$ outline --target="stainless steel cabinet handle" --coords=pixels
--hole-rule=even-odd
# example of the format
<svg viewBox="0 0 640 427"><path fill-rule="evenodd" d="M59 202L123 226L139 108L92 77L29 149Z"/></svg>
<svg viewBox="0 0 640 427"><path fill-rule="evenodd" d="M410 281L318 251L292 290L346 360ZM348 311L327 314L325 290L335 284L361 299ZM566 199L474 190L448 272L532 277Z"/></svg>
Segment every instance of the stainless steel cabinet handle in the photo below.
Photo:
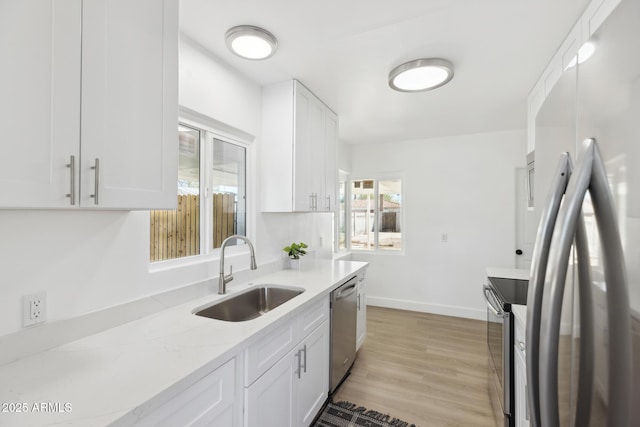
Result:
<svg viewBox="0 0 640 427"><path fill-rule="evenodd" d="M75 185L75 156L71 154L70 159L70 163L65 165L67 166L65 167L70 168L70 192L65 196L70 198L70 203L71 205L75 205L76 196Z"/></svg>
<svg viewBox="0 0 640 427"><path fill-rule="evenodd" d="M327 196L326 199L327 201L326 210L330 211L331 209L331 196Z"/></svg>
<svg viewBox="0 0 640 427"><path fill-rule="evenodd" d="M299 380L301 377L301 350L298 350L296 354L297 362L297 366L296 373Z"/></svg>
<svg viewBox="0 0 640 427"><path fill-rule="evenodd" d="M317 193L312 193L309 195L310 199L310 210L316 211L318 209L317 206Z"/></svg>
<svg viewBox="0 0 640 427"><path fill-rule="evenodd" d="M579 257L578 264L588 264L583 257L588 254L586 239L579 230L582 219L581 208L586 192L590 192L597 226L603 249L602 258L606 285L607 307L609 330L609 388L607 426L630 425L631 392L632 388L630 373L632 368L630 333L630 314L626 270L613 200L608 184L605 166L594 139L584 141L582 162L573 175L566 192L565 200L559 212L556 230L553 235L549 257L550 268L549 277L549 299L548 316L544 316L540 331L540 375L546 379L540 385L540 425L552 427L559 425L557 378L559 329L563 290L571 244L578 229L576 244ZM593 386L593 373L591 368L589 381L579 383L577 411L590 407L591 394L586 396ZM594 351L593 344L587 354ZM585 334L581 329L581 341ZM584 353L581 343L581 358ZM581 289L580 294L588 294ZM583 280L580 276L579 287ZM580 316L584 315L581 308ZM576 425L579 417L577 412Z"/></svg>
<svg viewBox="0 0 640 427"><path fill-rule="evenodd" d="M100 176L99 167L100 167L98 157L97 159L96 157L94 166L91 166L91 170L94 170L95 172L94 190L94 194L90 195L94 200L94 204L97 205L99 204L99 180Z"/></svg>
<svg viewBox="0 0 640 427"><path fill-rule="evenodd" d="M534 427L540 426L539 357L540 323L544 285L552 236L561 202L567 186L568 180L572 170L571 160L568 153L562 153L556 169L547 202L540 220L532 256L532 266L528 288L527 303L526 344L527 362L526 366L528 386L528 394L527 399L531 408L531 422Z"/></svg>
<svg viewBox="0 0 640 427"><path fill-rule="evenodd" d="M307 345L305 344L302 351L304 352L304 371L306 374L307 370Z"/></svg>
<svg viewBox="0 0 640 427"><path fill-rule="evenodd" d="M357 309L359 312L361 308L361 304L360 299L361 295L362 294L358 293L357 298Z"/></svg>

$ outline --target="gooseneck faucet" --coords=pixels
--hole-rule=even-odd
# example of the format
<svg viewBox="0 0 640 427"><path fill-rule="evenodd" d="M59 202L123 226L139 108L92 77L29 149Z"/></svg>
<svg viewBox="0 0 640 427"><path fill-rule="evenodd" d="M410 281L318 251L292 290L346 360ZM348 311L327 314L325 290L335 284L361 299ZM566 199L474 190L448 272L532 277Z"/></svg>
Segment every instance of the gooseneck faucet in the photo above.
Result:
<svg viewBox="0 0 640 427"><path fill-rule="evenodd" d="M255 253L253 245L247 237L240 235L233 235L226 238L222 243L221 247L220 264L219 285L219 289L218 294L222 295L226 293L226 284L233 280L233 276L232 265L228 276L224 274L224 256L225 248L229 241L238 239L244 241L249 247L251 259L251 263L250 266L251 270L256 270L257 266L255 258Z"/></svg>

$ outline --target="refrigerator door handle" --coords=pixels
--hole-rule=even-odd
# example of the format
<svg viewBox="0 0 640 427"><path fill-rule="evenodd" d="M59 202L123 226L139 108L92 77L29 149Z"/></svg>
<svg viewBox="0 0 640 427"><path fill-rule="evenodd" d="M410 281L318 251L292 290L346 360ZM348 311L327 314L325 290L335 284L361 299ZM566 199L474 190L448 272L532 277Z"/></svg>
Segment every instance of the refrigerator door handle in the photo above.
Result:
<svg viewBox="0 0 640 427"><path fill-rule="evenodd" d="M591 406L594 384L595 355L594 334L594 307L591 286L591 274L588 241L584 219L581 210L578 219L575 240L578 276L578 286L580 329L580 356L578 376L578 392L576 404L575 426L588 426L591 412Z"/></svg>
<svg viewBox="0 0 640 427"><path fill-rule="evenodd" d="M575 235L580 259L579 277L581 299L590 293L590 283L586 283L585 274L580 271L590 268L585 257L586 236L581 235L584 231L581 209L586 192L590 192L597 225L603 247L607 249L602 256L607 293L609 332L609 392L608 425L615 426L629 425L631 401L631 371L630 318L625 264L613 200L609 188L604 163L594 139L587 139L583 145L583 158L568 184L564 202L561 207L552 240L549 256L550 270L544 285L543 303L547 314L541 319L540 330L540 425L554 427L559 425L557 377L558 371L558 351L563 293L571 245ZM578 396L591 400L591 393L586 396L589 387L594 385L586 383L593 380L591 371L591 378L582 379ZM592 341L589 349L581 347L581 356L594 352ZM583 415L588 419L589 413Z"/></svg>
<svg viewBox="0 0 640 427"><path fill-rule="evenodd" d="M539 375L539 347L542 300L545 279L552 236L561 203L572 169L572 164L568 153L563 153L558 163L546 205L541 217L533 251L530 278L528 288L527 302L526 347L527 361L526 365L528 386L527 397L530 413L532 426L540 426Z"/></svg>

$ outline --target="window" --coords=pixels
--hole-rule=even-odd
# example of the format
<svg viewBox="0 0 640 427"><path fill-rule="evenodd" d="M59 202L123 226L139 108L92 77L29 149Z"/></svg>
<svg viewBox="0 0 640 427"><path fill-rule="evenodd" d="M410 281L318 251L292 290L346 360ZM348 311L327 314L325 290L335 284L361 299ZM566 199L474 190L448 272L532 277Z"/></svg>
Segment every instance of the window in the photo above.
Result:
<svg viewBox="0 0 640 427"><path fill-rule="evenodd" d="M398 251L402 249L402 214L401 179L375 180L364 180L352 181L350 190L351 194L350 217L350 239L351 248L355 250L370 250Z"/></svg>
<svg viewBox="0 0 640 427"><path fill-rule="evenodd" d="M156 210L150 212L150 258L152 262L193 256L209 252L220 247L225 238L234 234L246 235L246 149L243 145L221 137L213 132L193 126L181 124L178 129L179 143L178 194L177 210Z"/></svg>
<svg viewBox="0 0 640 427"><path fill-rule="evenodd" d="M246 235L246 148L219 139L213 138L213 166L212 229L212 238L213 248L220 248L223 241L229 236L235 234Z"/></svg>
<svg viewBox="0 0 640 427"><path fill-rule="evenodd" d="M337 232L338 236L338 251L347 249L346 233L347 231L347 186L348 182L346 173L340 172L339 175L339 200L338 223L338 228Z"/></svg>

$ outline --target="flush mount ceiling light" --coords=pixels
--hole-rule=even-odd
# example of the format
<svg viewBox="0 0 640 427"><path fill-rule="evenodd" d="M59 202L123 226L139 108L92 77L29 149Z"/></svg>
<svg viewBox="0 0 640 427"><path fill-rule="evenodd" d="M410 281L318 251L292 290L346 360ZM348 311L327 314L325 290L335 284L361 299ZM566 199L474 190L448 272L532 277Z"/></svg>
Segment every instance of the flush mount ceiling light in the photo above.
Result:
<svg viewBox="0 0 640 427"><path fill-rule="evenodd" d="M231 28L227 32L225 37L228 48L235 54L243 58L253 60L260 60L267 59L275 53L277 46L277 39L269 32L259 27L247 25L242 25Z"/></svg>
<svg viewBox="0 0 640 427"><path fill-rule="evenodd" d="M394 68L389 74L389 85L392 89L403 92L414 92L431 90L442 86L450 81L454 75L452 62L442 59L432 58L430 59L420 59L409 61Z"/></svg>

